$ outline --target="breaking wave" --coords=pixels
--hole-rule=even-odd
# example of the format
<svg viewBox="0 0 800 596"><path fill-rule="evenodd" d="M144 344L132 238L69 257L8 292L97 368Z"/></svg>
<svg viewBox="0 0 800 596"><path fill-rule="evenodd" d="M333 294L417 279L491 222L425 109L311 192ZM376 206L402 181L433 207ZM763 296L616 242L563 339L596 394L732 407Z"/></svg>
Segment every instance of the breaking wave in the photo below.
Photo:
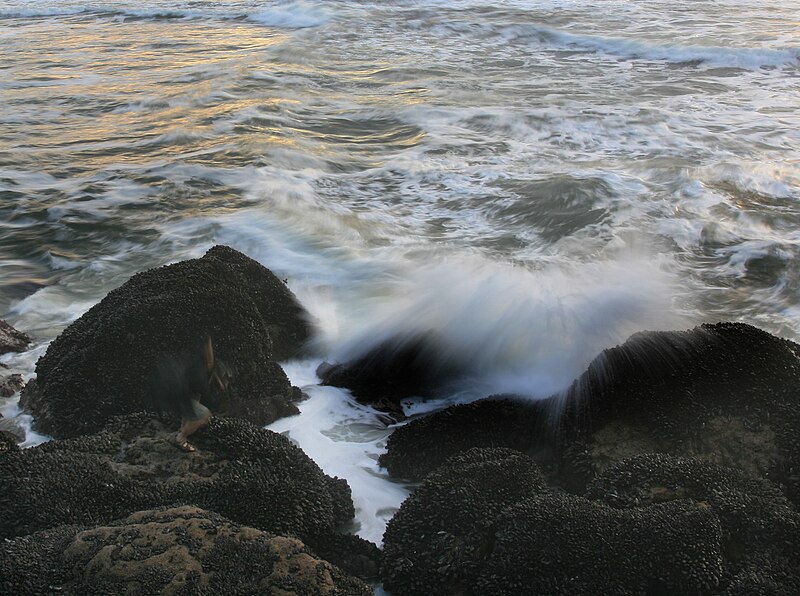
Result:
<svg viewBox="0 0 800 596"><path fill-rule="evenodd" d="M669 273L642 256L548 268L535 271L472 258L417 266L404 277L395 281L385 294L376 299L375 308L351 312L343 332L326 335L325 342L337 361L349 361L385 345L408 345L424 337L435 337L435 349L424 352L432 368L465 371L464 378L454 380L461 390L479 396L494 393L514 393L542 398L566 389L601 350L619 344L641 329L667 329L682 325L673 303L677 295Z"/></svg>

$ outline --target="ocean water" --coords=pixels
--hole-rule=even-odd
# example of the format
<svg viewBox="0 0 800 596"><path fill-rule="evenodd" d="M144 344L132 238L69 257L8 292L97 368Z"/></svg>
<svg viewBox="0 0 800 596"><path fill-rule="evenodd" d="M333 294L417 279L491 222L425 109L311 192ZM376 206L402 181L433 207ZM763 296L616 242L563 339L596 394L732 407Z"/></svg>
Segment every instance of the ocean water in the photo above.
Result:
<svg viewBox="0 0 800 596"><path fill-rule="evenodd" d="M321 359L346 359L389 337L434 330L446 341L444 358L466 363L472 373L434 400L407 405L411 416L495 392L512 391L537 399L565 388L599 352L639 330L685 328L704 321L745 321L794 340L800 339L800 6L799 0L410 1L300 0L142 1L4 0L0 13L0 316L36 339L30 353L1 356L0 361L30 378L37 358L60 331L136 271L203 254L212 244L227 243L265 264L288 282L315 319L315 358L286 364L287 373L310 394L299 415L271 425L300 444L327 472L349 479L358 511L356 531L379 544L385 524L409 490L389 480L376 463L389 433L371 409L356 404L345 391L318 386L314 371ZM0 401L0 411L29 425L14 397ZM47 439L30 432L27 445Z"/></svg>

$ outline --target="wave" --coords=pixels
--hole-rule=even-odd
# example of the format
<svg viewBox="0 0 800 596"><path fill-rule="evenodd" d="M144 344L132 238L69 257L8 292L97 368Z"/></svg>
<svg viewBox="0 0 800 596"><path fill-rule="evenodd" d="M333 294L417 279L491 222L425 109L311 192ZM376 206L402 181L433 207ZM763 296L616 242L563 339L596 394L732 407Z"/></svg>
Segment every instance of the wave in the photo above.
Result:
<svg viewBox="0 0 800 596"><path fill-rule="evenodd" d="M509 43L528 43L540 50L589 52L625 60L638 60L664 62L676 64L701 64L714 67L746 69L750 70L771 67L800 66L800 46L781 46L757 48L708 45L688 45L651 43L640 39L587 34L577 34L539 24L501 23L484 23L479 25L464 21L448 21L442 26L434 26L442 35L453 36L478 35L482 37L499 39ZM425 26L415 22L408 27L418 29Z"/></svg>
<svg viewBox="0 0 800 596"><path fill-rule="evenodd" d="M56 3L49 0L43 2L21 2L0 8L0 18L36 18L78 16L84 16L123 19L163 19L186 20L209 19L244 21L276 28L289 29L297 29L322 26L333 18L328 7L303 0L284 1L280 0L269 5L262 4L252 10L226 10L224 5L217 8L211 7L201 9L172 6L168 8L160 5L134 7L122 3L118 5L111 3L96 4L76 3Z"/></svg>
<svg viewBox="0 0 800 596"><path fill-rule="evenodd" d="M795 65L800 65L800 47L757 48L647 43L636 39L575 34L548 27L536 25L515 25L503 27L501 35L509 39L534 39L539 45L548 45L555 49L583 50L625 59L659 61L682 64L705 64L710 66L749 69Z"/></svg>
<svg viewBox="0 0 800 596"><path fill-rule="evenodd" d="M775 48L757 48L710 46L691 45L685 46L669 44L651 44L631 39L572 34L556 30L543 28L539 30L544 38L570 48L577 48L628 59L650 60L684 64L701 63L709 66L748 69L757 69L767 67L796 66L800 65L800 48L791 47Z"/></svg>

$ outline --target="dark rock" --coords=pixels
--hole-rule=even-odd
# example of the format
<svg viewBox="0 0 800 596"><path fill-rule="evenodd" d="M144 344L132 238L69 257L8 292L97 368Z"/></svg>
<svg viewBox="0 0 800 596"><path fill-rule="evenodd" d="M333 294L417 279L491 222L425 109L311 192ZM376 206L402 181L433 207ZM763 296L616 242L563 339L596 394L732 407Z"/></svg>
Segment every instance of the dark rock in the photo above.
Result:
<svg viewBox="0 0 800 596"><path fill-rule="evenodd" d="M549 432L556 422L549 417L556 412L551 410L549 403L528 401L521 399L495 397L467 404L459 404L417 419L397 428L388 438L387 452L380 457L380 464L388 469L391 476L415 481L419 481L450 458L473 447L505 447L533 455L537 454L545 459L552 454L554 437Z"/></svg>
<svg viewBox="0 0 800 596"><path fill-rule="evenodd" d="M310 546L331 544L339 527L352 519L354 511L349 489L345 481L326 476L315 463L285 437L241 420L213 418L208 426L194 435L199 452L191 454L182 452L173 444L177 420L171 426L152 416L136 414L112 420L107 430L97 434L48 443L16 453L8 453L0 458L0 537L12 537L63 524L98 525L140 510L175 504L192 504L217 512L239 523L275 533L295 535Z"/></svg>
<svg viewBox="0 0 800 596"><path fill-rule="evenodd" d="M782 569L774 569L769 561L762 561L758 565L739 573L727 587L723 593L726 596L788 596L800 593L800 578L797 573L791 574L785 574Z"/></svg>
<svg viewBox="0 0 800 596"><path fill-rule="evenodd" d="M487 540L492 546L475 577L472 594L512 595L521 593L579 595L612 594L706 594L715 592L721 573L722 553L719 521L702 504L684 501L630 510L618 510L571 495L546 495L531 498L509 508L497 518Z"/></svg>
<svg viewBox="0 0 800 596"><path fill-rule="evenodd" d="M19 450L17 437L13 434L3 430L0 430L0 455L1 455L13 452L18 452Z"/></svg>
<svg viewBox="0 0 800 596"><path fill-rule="evenodd" d="M741 593L741 587L752 583L757 578L774 586L781 586L783 593L793 593L788 587L800 585L800 517L778 487L765 479L753 477L744 472L698 459L652 454L639 456L610 465L589 487L587 497L600 500L614 507L630 509L668 501L687 500L704 503L720 519L725 566L723 585ZM750 593L760 592L754 588Z"/></svg>
<svg viewBox="0 0 800 596"><path fill-rule="evenodd" d="M0 354L11 352L23 352L31 342L31 338L24 333L17 330L4 320L0 320Z"/></svg>
<svg viewBox="0 0 800 596"><path fill-rule="evenodd" d="M544 489L544 483L534 463L524 455L507 449L472 449L454 458L427 477L421 486L412 493L389 523L384 536L384 554L381 573L385 588L395 594L454 594L468 590L475 576L474 568L485 554L483 539L486 529L504 508Z"/></svg>
<svg viewBox="0 0 800 596"><path fill-rule="evenodd" d="M128 594L132 593L225 594L369 595L373 592L366 584L348 575L326 561L318 559L296 538L274 535L249 527L239 525L217 514L192 506L136 512L126 518L100 527L88 528L65 526L12 540L0 545L0 590L8 594L37 594L63 591L75 594Z"/></svg>
<svg viewBox="0 0 800 596"><path fill-rule="evenodd" d="M581 494L589 482L609 464L638 454L655 452L700 458L772 480L784 486L794 504L800 500L800 346L744 324L716 324L684 332L654 332L635 335L623 345L603 352L565 395L536 402L484 400L467 406L455 406L398 428L388 440L388 452L380 459L393 475L417 479L454 454L474 446L507 446L535 456L552 483Z"/></svg>
<svg viewBox="0 0 800 596"><path fill-rule="evenodd" d="M288 357L300 348L310 333L302 309L284 283L257 262L227 247L217 245L199 259L184 261L137 274L78 319L51 343L45 355L36 364L37 379L24 390L20 405L34 414L37 431L56 437L67 437L99 431L110 417L148 409L147 382L162 355L180 353L200 343L207 334L213 337L215 356L232 366L236 375L224 396L215 392L209 405L215 412L244 417L261 426L298 410L292 402L299 396L276 361Z"/></svg>
<svg viewBox="0 0 800 596"><path fill-rule="evenodd" d="M321 384L347 388L359 402L372 405L376 408L389 414L395 420L403 420L405 416L399 402L406 397L424 397L432 395L441 384L462 369L457 364L443 358L444 350L433 334L403 338L393 338L381 343L366 353L344 363L323 363L316 372L321 379Z"/></svg>
<svg viewBox="0 0 800 596"><path fill-rule="evenodd" d="M18 374L12 374L8 376L0 378L0 397L10 397L23 388L25 384L22 375Z"/></svg>
<svg viewBox="0 0 800 596"><path fill-rule="evenodd" d="M453 458L431 474L405 502L386 528L382 577L385 587L396 595L421 594L635 594L707 593L715 590L723 571L720 523L707 506L688 500L627 510L620 510L576 496L548 492L533 460L509 449L473 449Z"/></svg>
<svg viewBox="0 0 800 596"><path fill-rule="evenodd" d="M373 582L377 581L379 577L379 566L382 553L378 546L373 543L358 536L349 534L331 534L327 535L314 540L314 552L327 561L345 570L349 573L363 580Z"/></svg>

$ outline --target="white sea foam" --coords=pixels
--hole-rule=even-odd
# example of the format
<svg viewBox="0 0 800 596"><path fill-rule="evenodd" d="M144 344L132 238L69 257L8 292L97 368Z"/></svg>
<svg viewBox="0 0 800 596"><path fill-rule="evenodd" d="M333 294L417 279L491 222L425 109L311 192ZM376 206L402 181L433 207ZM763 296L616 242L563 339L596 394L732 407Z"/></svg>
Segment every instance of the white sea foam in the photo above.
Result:
<svg viewBox="0 0 800 596"><path fill-rule="evenodd" d="M786 46L748 47L737 46L664 43L638 37L617 37L594 34L578 34L537 23L501 23L486 22L482 23L464 22L456 20L434 27L452 36L479 36L499 39L511 44L527 43L539 50L575 50L589 52L622 59L674 63L703 64L709 66L748 69L760 69L766 67L800 67L800 47L795 45Z"/></svg>
<svg viewBox="0 0 800 596"><path fill-rule="evenodd" d="M391 432L378 418L375 411L358 403L345 391L332 387L319 387L314 371L319 361L289 362L283 365L292 383L308 392L309 399L299 404L302 415L280 419L267 427L276 432L285 433L305 451L327 474L346 479L352 490L356 514L356 534L380 545L386 524L408 495L408 488L402 484L388 481L388 474L378 466L377 459L385 450L385 440Z"/></svg>
<svg viewBox="0 0 800 596"><path fill-rule="evenodd" d="M800 171L796 168L783 168L770 164L756 164L744 162L727 161L716 164L712 167L705 167L696 169L695 174L707 184L726 185L734 189L741 194L753 194L773 198L795 199L800 201Z"/></svg>
<svg viewBox="0 0 800 596"><path fill-rule="evenodd" d="M36 362L45 352L50 342L40 342L34 341L26 352L16 353L8 353L0 356L0 360L8 369L0 369L3 374L10 373L21 374L25 383L35 377L34 371ZM19 393L16 394L7 398L0 397L0 413L6 418L10 419L25 432L25 440L22 444L23 447L30 447L51 439L32 430L32 416L22 413L19 407ZM29 331L33 336L37 335L34 330L27 328L23 319L12 318L11 323Z"/></svg>
<svg viewBox="0 0 800 596"><path fill-rule="evenodd" d="M63 287L55 285L43 288L20 301L11 308L10 312L18 323L20 328L30 332L44 335L55 330L59 332L68 324L76 319L97 302L94 297L82 300L77 296Z"/></svg>

